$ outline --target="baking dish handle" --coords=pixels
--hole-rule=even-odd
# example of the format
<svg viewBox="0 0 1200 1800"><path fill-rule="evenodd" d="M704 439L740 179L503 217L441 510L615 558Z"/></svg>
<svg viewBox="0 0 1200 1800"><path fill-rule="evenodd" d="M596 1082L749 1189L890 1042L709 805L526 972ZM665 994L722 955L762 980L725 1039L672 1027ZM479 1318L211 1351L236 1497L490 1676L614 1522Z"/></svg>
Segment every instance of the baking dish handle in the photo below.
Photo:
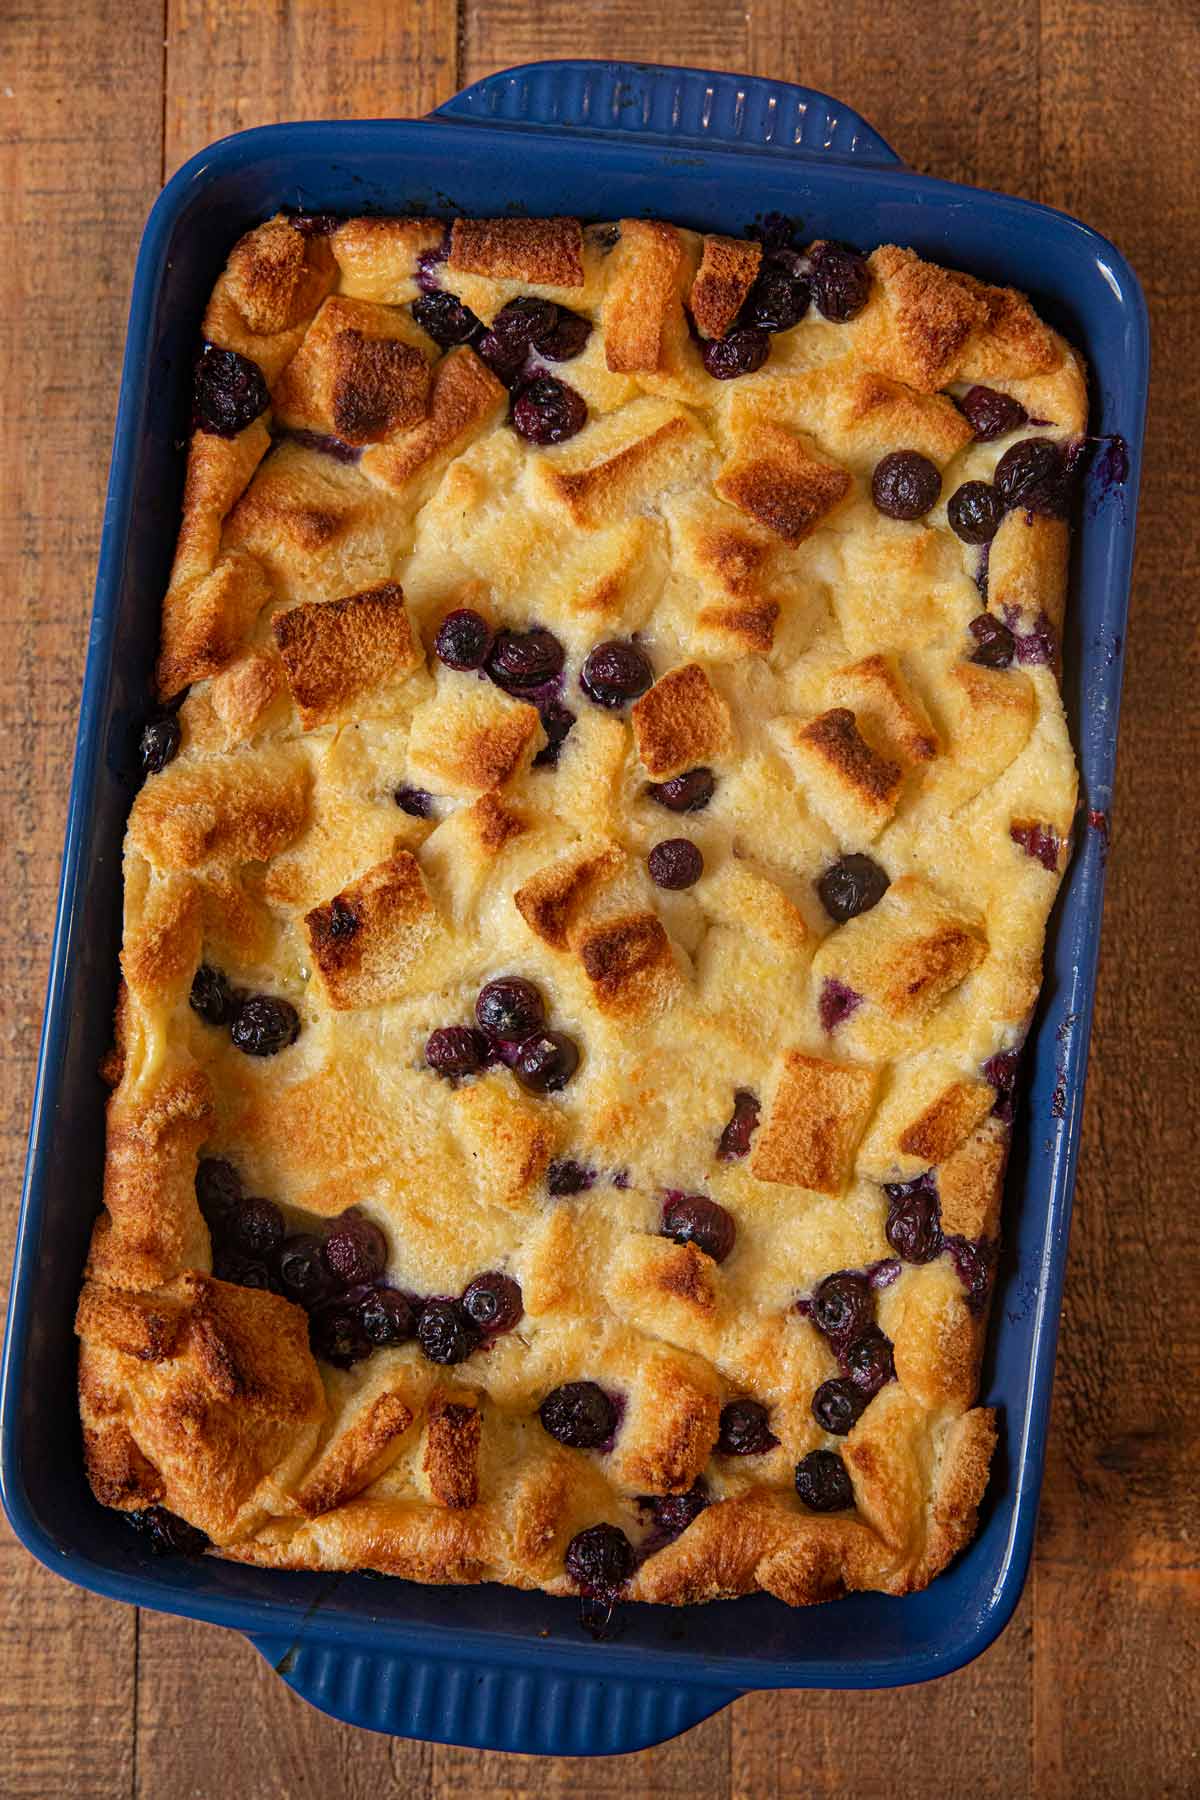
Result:
<svg viewBox="0 0 1200 1800"><path fill-rule="evenodd" d="M526 129L549 128L690 146L715 145L845 159L891 167L902 161L880 135L856 113L822 92L800 85L707 70L595 60L572 60L534 63L492 73L455 95L431 116L452 121Z"/></svg>
<svg viewBox="0 0 1200 1800"><path fill-rule="evenodd" d="M496 1662L481 1664L356 1650L343 1645L253 1636L249 1639L294 1692L321 1710L346 1723L394 1735L466 1747L534 1754L581 1755L626 1753L651 1746L680 1734L737 1698L736 1691L621 1677L595 1676Z"/></svg>

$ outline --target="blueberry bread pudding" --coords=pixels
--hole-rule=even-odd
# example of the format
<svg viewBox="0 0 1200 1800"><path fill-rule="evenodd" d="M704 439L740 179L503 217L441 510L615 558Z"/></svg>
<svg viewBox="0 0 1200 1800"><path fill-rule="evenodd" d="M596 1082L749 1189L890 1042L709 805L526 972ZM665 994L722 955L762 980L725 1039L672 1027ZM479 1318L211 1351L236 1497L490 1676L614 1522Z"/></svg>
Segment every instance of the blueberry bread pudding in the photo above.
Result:
<svg viewBox="0 0 1200 1800"><path fill-rule="evenodd" d="M95 1494L173 1544L277 1569L371 1570L431 1583L501 1582L554 1593L684 1604L763 1590L798 1605L857 1589L922 1588L971 1537L996 1435L992 1413L975 1405L1019 1052L1039 988L1044 929L1068 853L1077 782L1058 681L1072 483L1087 420L1084 365L1021 294L924 261L907 248L796 241L777 220L739 240L656 221L277 217L236 244L203 316L181 529L163 609L157 691L124 850L124 925L103 1195L77 1318L85 1456Z"/></svg>

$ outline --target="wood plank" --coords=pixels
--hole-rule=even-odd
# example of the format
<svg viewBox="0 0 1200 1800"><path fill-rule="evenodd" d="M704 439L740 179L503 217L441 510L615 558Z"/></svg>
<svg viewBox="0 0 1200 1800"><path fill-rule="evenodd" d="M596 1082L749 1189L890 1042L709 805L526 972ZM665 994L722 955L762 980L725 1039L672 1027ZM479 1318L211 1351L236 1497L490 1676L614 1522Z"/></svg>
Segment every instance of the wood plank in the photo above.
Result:
<svg viewBox="0 0 1200 1800"><path fill-rule="evenodd" d="M126 5L110 18L102 5L43 0L38 6L7 9L0 31L0 384L7 410L0 450L0 661L0 887L5 903L0 923L0 1174L7 1203L0 1217L0 1280L7 1282L36 1053L83 659L130 280L140 229L157 185L161 110L161 11L157 4ZM34 1563L0 1522L0 1788L15 1800L67 1794L106 1800L131 1788L136 1619L133 1610L81 1594Z"/></svg>
<svg viewBox="0 0 1200 1800"><path fill-rule="evenodd" d="M1042 31L1043 199L1076 213L1118 241L1142 275L1151 310L1154 363L1102 964L1035 1584L1034 1768L1041 1793L1194 1795L1200 1787L1193 1705L1200 1682L1200 1558L1195 1535L1195 1483L1200 1461L1200 1306L1194 1209L1197 995L1173 964L1200 936L1194 869L1183 847L1178 774L1195 766L1200 737L1194 700L1196 555L1193 523L1200 494L1195 455L1200 403L1192 323L1200 266L1195 237L1194 151L1200 116L1195 84L1170 78L1200 58L1200 19L1194 9L1047 0Z"/></svg>
<svg viewBox="0 0 1200 1800"><path fill-rule="evenodd" d="M669 1743L633 1755L598 1758L536 1758L444 1748L435 1750L435 1800L472 1800L483 1795L494 1800L596 1800L720 1800L730 1795L729 1717L726 1712L704 1722Z"/></svg>
<svg viewBox="0 0 1200 1800"><path fill-rule="evenodd" d="M543 59L595 57L732 69L747 68L747 12L743 5L724 0L678 0L677 4L650 7L641 0L614 0L587 10L571 0L466 0L464 10L462 86L500 68Z"/></svg>

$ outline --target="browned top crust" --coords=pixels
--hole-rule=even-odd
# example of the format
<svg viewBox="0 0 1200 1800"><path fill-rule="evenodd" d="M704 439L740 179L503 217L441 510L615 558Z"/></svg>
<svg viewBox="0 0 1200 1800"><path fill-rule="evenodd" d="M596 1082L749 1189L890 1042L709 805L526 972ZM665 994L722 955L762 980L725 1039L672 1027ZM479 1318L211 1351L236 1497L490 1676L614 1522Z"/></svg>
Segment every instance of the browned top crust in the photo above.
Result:
<svg viewBox="0 0 1200 1800"><path fill-rule="evenodd" d="M516 218L469 220L459 218L452 225L448 268L453 271L540 286L575 287L583 285L582 229L578 220L567 218L538 219Z"/></svg>
<svg viewBox="0 0 1200 1800"><path fill-rule="evenodd" d="M103 1196L76 1318L87 1474L100 1502L126 1511L162 1505L207 1533L214 1553L269 1568L373 1570L430 1583L496 1581L568 1595L571 1540L597 1523L618 1527L637 1552L628 1598L680 1605L762 1590L796 1606L866 1587L901 1596L929 1582L971 1536L997 1431L976 1400L985 1326L960 1248L907 1262L888 1236L898 1186L994 1268L1009 1127L992 1059L1019 1049L1037 996L1043 930L1070 847L1077 788L1057 678L1070 542L1063 519L1006 512L985 561L950 530L946 504L964 481L990 482L1011 438L978 443L958 401L972 382L998 386L1056 446L1086 430L1086 370L1022 296L885 245L870 258L868 305L845 326L810 309L751 376L716 381L699 342L733 330L762 264L761 245L652 220L430 220L347 219L326 237L278 216L238 242L204 312L204 336L260 368L269 402L232 437L194 432L156 679L180 726L179 753L145 781L130 810ZM587 342L562 363L534 350L524 372L569 385L587 421L558 444L529 443L485 341L444 351L420 324L431 281L485 321L522 296L587 322ZM342 1233L326 1262L374 1255L382 1233L383 1283L421 1305L504 1275L521 1312L478 1339L451 1308L380 1347L389 1302L360 1280L310 1323L270 1236ZM896 1264L869 1303L896 1370L837 1434L817 1391L855 1365L816 1325L820 1282ZM930 458L942 477L939 501L919 520L885 518L871 499L875 463L898 448ZM582 1450L550 1435L550 1393L594 1381L616 1413L610 1439ZM537 988L545 1021L494 1042L477 1030L480 989L516 977ZM646 658L627 700L581 675L589 653L612 640ZM766 1408L771 1444L743 1457L722 1449L725 1408L748 1398ZM849 1503L835 1514L809 1510L803 1472L815 1450L840 1457ZM976 663L985 610L1047 659ZM869 905L846 919L840 895L866 856L878 867ZM662 1498L705 1500L688 1528L664 1543ZM219 1025L214 970L234 997L236 1028ZM280 1216L221 1201L229 1182ZM439 1316L455 1365L427 1356Z"/></svg>

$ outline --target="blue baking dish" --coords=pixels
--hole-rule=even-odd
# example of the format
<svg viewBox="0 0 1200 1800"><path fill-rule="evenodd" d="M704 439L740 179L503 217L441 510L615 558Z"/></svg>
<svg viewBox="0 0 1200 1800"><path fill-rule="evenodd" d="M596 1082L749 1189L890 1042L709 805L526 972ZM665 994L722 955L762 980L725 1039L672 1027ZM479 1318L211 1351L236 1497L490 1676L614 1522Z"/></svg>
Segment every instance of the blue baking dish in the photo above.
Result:
<svg viewBox="0 0 1200 1800"><path fill-rule="evenodd" d="M576 1755L633 1750L671 1737L752 1687L873 1687L922 1681L958 1668L990 1644L1013 1613L1029 1563L1042 1470L1095 977L1148 363L1145 305L1130 266L1106 240L1062 213L913 174L862 119L825 95L798 86L692 70L567 61L508 71L479 82L425 120L284 125L240 133L195 156L168 184L152 210L138 257L90 637L2 1376L2 1498L16 1534L45 1565L93 1592L243 1630L295 1690L342 1720L408 1736L479 1747ZM762 1595L699 1611L628 1607L611 1642L592 1641L571 1602L491 1587L435 1590L391 1580L268 1573L214 1561L155 1561L117 1515L94 1504L83 1478L71 1320L102 1170L103 1094L95 1068L109 1041L119 940L121 839L132 792L130 729L144 708L178 515L192 352L206 294L239 233L277 209L663 216L692 226L736 232L772 209L796 217L806 235L903 244L992 280L1016 283L1084 350L1093 372L1093 430L1125 444L1124 484L1092 478L1077 533L1065 660L1066 695L1084 778L1079 842L1052 923L1045 990L1026 1061L1028 1085L1006 1192L1004 1255L984 1376L985 1397L1001 1408L1003 1436L976 1540L926 1592L900 1601L869 1594L797 1613ZM1119 452L1093 465L1120 474Z"/></svg>

